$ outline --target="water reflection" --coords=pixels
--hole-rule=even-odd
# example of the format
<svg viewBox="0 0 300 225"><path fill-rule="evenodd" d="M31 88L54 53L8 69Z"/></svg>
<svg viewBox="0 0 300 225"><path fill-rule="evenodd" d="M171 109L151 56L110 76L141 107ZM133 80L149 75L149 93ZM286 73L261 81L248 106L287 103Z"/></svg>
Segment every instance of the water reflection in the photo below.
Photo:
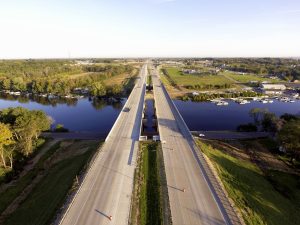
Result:
<svg viewBox="0 0 300 225"><path fill-rule="evenodd" d="M105 98L101 99L93 98L84 98L80 99L70 98L49 98L38 96L14 96L3 93L0 96L0 110L4 108L21 106L22 107L30 109L43 110L50 116L53 118L54 122L53 127L58 124L62 124L71 131L100 132L104 134L108 133L120 112L126 100L125 98Z"/></svg>
<svg viewBox="0 0 300 225"><path fill-rule="evenodd" d="M296 102L292 103L288 103L275 100L270 104L264 104L260 102L253 101L249 104L241 105L232 101L228 101L230 105L224 106L217 106L216 104L209 102L197 102L174 100L174 104L175 103L182 116L190 130L205 130L209 131L214 130L236 130L238 125L253 122L253 119L249 115L249 111L253 108L265 108L279 116L285 113L296 114L300 115L300 101L296 99Z"/></svg>
<svg viewBox="0 0 300 225"><path fill-rule="evenodd" d="M42 105L55 107L59 104L64 104L68 106L76 106L78 102L78 98L64 98L60 97L52 98L44 97L36 95L21 95L17 96L4 93L0 93L0 99L10 101L17 101L20 103L27 104L25 103L35 102ZM124 99L120 98L88 98L91 103L91 104L95 109L100 110L107 106L107 105L111 105L113 108L121 110L123 106L123 103L122 103Z"/></svg>

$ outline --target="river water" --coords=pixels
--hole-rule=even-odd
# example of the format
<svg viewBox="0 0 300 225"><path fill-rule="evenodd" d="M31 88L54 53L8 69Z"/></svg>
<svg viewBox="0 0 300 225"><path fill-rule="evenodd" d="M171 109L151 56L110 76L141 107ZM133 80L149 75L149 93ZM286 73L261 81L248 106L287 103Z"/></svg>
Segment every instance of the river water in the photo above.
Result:
<svg viewBox="0 0 300 225"><path fill-rule="evenodd" d="M91 101L87 98L76 100L54 100L50 101L43 98L37 99L31 99L10 96L9 98L0 98L0 109L21 106L30 109L37 109L45 111L54 121L53 127L58 123L62 124L71 131L94 132L105 134L109 132L122 108L126 100L125 98L120 101L112 103L104 100L95 102ZM300 102L299 100L294 103L286 103L274 100L274 103L265 104L253 101L249 104L244 105L240 105L230 100L228 106L217 106L213 103L207 102L197 102L174 100L174 101L190 130L235 130L238 125L253 121L248 112L253 108L265 108L279 116L285 113L300 114ZM149 103L149 109L153 110L153 105ZM153 127L149 126L150 130Z"/></svg>
<svg viewBox="0 0 300 225"><path fill-rule="evenodd" d="M56 102L58 101L48 101L45 99L43 99L38 102L28 99L16 98L14 99L0 99L0 109L11 107L16 107L20 106L25 108L32 109L42 110L48 114L52 118L54 122L53 127L57 124L62 124L71 131L94 132L106 134L109 132L121 110L126 100L127 99L122 99L121 101L112 103L104 100L91 101L87 98L76 100L71 100Z"/></svg>
<svg viewBox="0 0 300 225"><path fill-rule="evenodd" d="M279 116L285 113L296 114L300 115L300 101L298 100L293 103L287 103L276 100L272 103L263 104L262 102L253 101L249 104L241 105L232 101L226 101L230 104L226 106L218 106L213 103L209 102L197 102L173 100L190 130L194 131L199 130L207 131L218 130L235 130L238 125L243 124L254 121L249 115L249 111L253 108L265 108Z"/></svg>

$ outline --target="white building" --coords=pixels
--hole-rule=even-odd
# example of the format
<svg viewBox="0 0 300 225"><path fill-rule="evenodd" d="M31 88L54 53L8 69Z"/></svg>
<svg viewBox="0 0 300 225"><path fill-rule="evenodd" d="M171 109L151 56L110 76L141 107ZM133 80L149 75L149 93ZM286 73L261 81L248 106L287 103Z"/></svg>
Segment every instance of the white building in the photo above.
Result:
<svg viewBox="0 0 300 225"><path fill-rule="evenodd" d="M285 89L286 91L286 86L282 84L266 84L264 83L260 86L262 90L265 94L282 94Z"/></svg>
<svg viewBox="0 0 300 225"><path fill-rule="evenodd" d="M181 71L185 74L196 74L199 72L197 70L191 69L185 69Z"/></svg>

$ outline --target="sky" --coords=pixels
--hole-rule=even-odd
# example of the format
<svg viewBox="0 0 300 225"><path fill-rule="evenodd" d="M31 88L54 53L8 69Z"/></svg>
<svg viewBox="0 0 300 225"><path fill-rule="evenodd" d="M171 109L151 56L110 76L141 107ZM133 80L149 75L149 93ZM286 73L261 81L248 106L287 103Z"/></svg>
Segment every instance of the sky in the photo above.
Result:
<svg viewBox="0 0 300 225"><path fill-rule="evenodd" d="M300 0L176 0L25 0L0 0L0 58L46 58L105 57L109 58L116 57L300 57Z"/></svg>

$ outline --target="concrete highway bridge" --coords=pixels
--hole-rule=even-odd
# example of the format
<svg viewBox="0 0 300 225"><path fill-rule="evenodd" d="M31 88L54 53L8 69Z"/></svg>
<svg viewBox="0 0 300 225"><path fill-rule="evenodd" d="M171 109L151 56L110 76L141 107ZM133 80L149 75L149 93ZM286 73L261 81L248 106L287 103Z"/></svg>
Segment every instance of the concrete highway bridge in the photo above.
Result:
<svg viewBox="0 0 300 225"><path fill-rule="evenodd" d="M158 70L147 61L142 67L136 83L124 107L92 164L87 173L80 187L62 218L60 224L67 225L127 225L129 220L135 168L138 149L138 143L140 138L148 69L150 68L153 84L153 90L157 117L158 129L162 145L172 220L173 225L220 224L241 224L224 193L209 168L202 154L198 149L190 132L177 109L160 80Z"/></svg>

